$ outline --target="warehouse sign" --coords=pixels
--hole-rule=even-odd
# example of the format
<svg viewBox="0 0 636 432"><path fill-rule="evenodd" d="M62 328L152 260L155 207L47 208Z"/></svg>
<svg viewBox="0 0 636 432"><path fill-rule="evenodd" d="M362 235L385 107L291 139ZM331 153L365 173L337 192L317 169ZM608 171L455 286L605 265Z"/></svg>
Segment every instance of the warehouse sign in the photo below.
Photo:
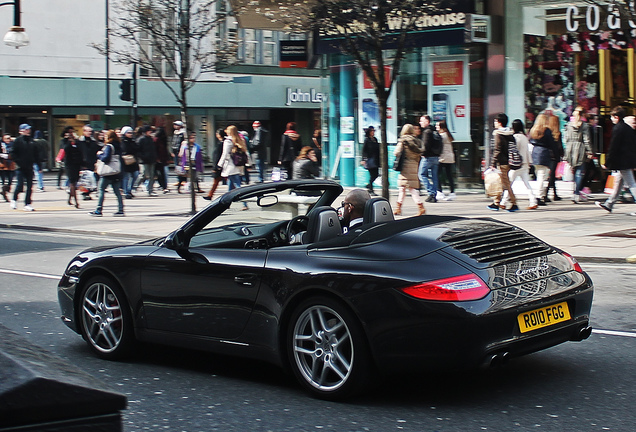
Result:
<svg viewBox="0 0 636 432"><path fill-rule="evenodd" d="M397 47L400 39L400 35L404 28L408 28L406 39L406 47L417 47L454 45L461 45L465 43L464 31L469 14L474 13L474 1L466 0L457 0L455 1L444 1L436 11L426 7L421 9L421 15L415 17L402 10L394 10L386 15L385 27L381 28L379 33L383 40L383 49L393 49ZM326 54L338 52L341 44L345 39L345 35L350 36L369 32L368 26L378 25L365 17L358 20L354 19L346 24L331 31L324 31L318 36L317 53Z"/></svg>

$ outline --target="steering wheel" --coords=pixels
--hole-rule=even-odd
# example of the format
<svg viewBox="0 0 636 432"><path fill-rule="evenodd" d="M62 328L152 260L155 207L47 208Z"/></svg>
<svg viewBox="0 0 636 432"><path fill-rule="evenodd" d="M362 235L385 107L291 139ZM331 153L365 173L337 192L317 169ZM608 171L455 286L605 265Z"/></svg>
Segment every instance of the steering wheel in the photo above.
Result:
<svg viewBox="0 0 636 432"><path fill-rule="evenodd" d="M294 235L307 230L309 220L308 216L303 215L299 215L291 219L288 223L286 228L286 232L288 243L292 239Z"/></svg>

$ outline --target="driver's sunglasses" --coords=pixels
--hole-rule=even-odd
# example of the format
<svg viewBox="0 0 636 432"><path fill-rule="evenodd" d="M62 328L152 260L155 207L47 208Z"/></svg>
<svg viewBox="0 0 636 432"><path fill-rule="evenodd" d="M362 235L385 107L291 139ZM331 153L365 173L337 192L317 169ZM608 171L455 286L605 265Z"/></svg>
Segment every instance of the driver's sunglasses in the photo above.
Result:
<svg viewBox="0 0 636 432"><path fill-rule="evenodd" d="M354 205L352 203L343 201L341 203L341 207L343 207L343 208L347 205L349 205L353 207Z"/></svg>

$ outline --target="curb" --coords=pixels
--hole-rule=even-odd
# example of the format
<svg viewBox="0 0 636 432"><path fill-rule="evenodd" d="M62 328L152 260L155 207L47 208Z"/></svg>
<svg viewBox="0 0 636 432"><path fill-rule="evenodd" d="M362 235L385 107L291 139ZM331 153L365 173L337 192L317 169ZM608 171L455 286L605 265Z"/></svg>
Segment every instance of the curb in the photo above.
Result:
<svg viewBox="0 0 636 432"><path fill-rule="evenodd" d="M81 230L62 228L56 228L24 225L6 224L0 223L0 229L14 229L27 231L46 232L53 232L74 234L83 235L87 235L109 237L115 237L124 239L128 239L132 238L142 240L148 240L158 238L155 236L147 236L136 234L117 233Z"/></svg>

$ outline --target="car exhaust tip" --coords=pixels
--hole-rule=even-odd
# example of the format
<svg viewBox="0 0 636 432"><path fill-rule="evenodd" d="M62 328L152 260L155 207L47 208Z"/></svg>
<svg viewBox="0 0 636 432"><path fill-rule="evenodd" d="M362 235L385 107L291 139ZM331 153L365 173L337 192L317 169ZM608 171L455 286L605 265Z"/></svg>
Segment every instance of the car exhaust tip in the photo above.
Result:
<svg viewBox="0 0 636 432"><path fill-rule="evenodd" d="M581 328L580 328L576 335L571 339L574 341L581 341L587 339L591 335L592 331L592 327L590 326L586 326Z"/></svg>
<svg viewBox="0 0 636 432"><path fill-rule="evenodd" d="M510 352L502 352L496 353L491 355L487 357L483 363L485 369L491 368L495 368L503 366L509 362L510 356Z"/></svg>

